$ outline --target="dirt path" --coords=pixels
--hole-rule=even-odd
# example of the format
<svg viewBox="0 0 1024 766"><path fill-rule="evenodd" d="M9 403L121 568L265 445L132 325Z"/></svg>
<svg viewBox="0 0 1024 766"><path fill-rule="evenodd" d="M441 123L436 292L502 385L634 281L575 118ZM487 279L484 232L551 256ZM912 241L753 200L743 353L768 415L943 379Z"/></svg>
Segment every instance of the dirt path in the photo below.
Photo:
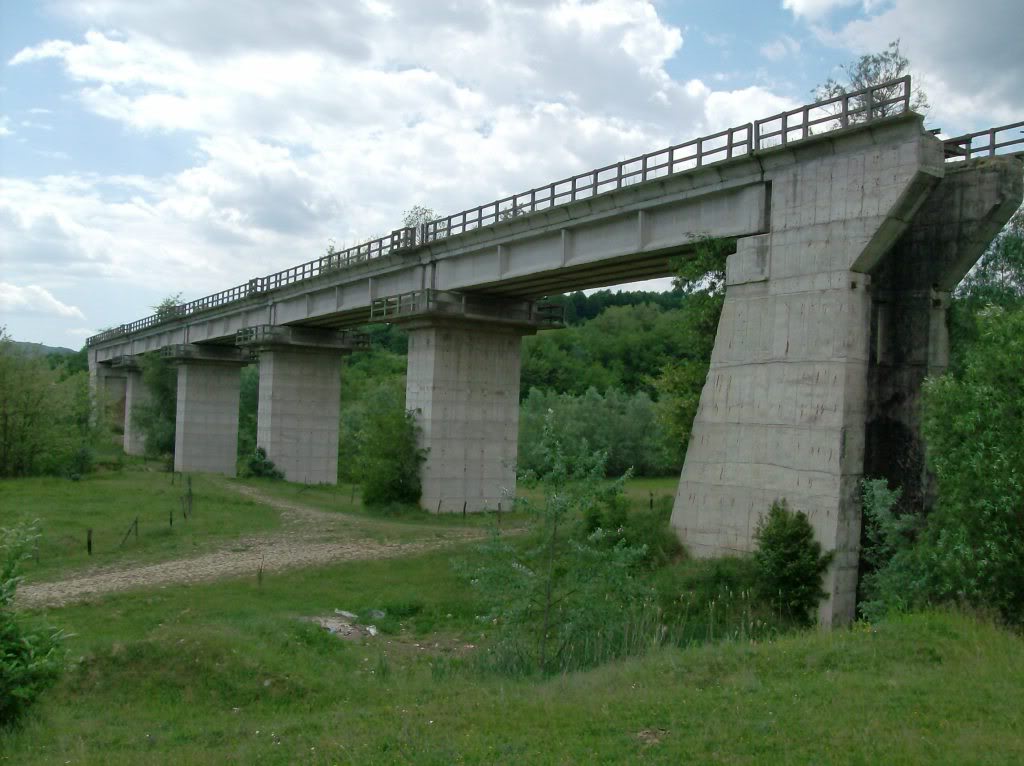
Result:
<svg viewBox="0 0 1024 766"><path fill-rule="evenodd" d="M461 528L446 528L423 525L401 525L406 529L418 527L433 535L433 539L399 543L382 542L368 538L360 528L381 527L381 523L358 516L329 512L268 496L251 487L234 485L234 489L249 498L282 511L282 530L272 535L245 537L216 552L153 564L95 571L59 581L21 585L17 593L17 602L24 607L59 606L104 594L134 588L206 581L246 575L255 577L261 566L267 572L325 564L333 562L389 558L432 550L463 540L481 537L480 530ZM344 539L327 541L323 538L341 535Z"/></svg>

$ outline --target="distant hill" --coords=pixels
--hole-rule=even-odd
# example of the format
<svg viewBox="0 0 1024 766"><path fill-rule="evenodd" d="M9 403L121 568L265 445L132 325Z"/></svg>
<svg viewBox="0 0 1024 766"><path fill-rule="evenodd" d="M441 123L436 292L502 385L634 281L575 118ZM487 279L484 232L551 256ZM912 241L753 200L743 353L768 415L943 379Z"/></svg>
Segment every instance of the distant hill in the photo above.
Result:
<svg viewBox="0 0 1024 766"><path fill-rule="evenodd" d="M47 356L51 354L70 355L75 355L77 351L64 347L53 347L38 343L19 341L12 341L14 347L23 353L28 356Z"/></svg>

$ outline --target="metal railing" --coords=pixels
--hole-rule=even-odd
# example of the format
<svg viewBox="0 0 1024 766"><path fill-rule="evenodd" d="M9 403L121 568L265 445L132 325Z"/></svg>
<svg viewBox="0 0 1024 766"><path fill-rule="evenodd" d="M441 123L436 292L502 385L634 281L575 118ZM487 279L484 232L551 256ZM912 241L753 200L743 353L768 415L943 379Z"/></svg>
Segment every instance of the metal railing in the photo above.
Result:
<svg viewBox="0 0 1024 766"><path fill-rule="evenodd" d="M514 322L524 322L551 327L561 326L564 316L564 308L556 304L540 304L529 301L494 296L478 295L431 289L427 288L376 299L371 304L371 322L384 322L424 315L445 315L463 317L483 317Z"/></svg>
<svg viewBox="0 0 1024 766"><path fill-rule="evenodd" d="M911 80L908 76L821 101L612 164L412 227L401 228L384 237L340 251L331 251L319 258L182 305L176 309L113 328L87 339L88 346L190 315L269 292L282 287L315 278L379 258L522 216L622 189L629 186L767 150L854 125L880 120L910 111Z"/></svg>
<svg viewBox="0 0 1024 766"><path fill-rule="evenodd" d="M994 156L1008 154L1024 155L1024 121L1022 121L948 139L943 142L946 160L967 160L981 156Z"/></svg>

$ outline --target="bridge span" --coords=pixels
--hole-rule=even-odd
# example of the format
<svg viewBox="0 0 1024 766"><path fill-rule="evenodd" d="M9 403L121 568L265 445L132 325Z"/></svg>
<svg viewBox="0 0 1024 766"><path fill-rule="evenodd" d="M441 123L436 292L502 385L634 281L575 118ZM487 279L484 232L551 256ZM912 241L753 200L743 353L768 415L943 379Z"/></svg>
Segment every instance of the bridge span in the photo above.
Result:
<svg viewBox="0 0 1024 766"><path fill-rule="evenodd" d="M923 118L909 109L911 85L908 77L759 120L517 194L301 264L89 338L90 371L97 384L125 399L125 450L137 454L144 446L129 413L146 396L135 358L159 352L178 361L176 470L235 473L240 365L259 363L258 443L291 480L335 483L337 476L340 356L360 346L359 336L347 331L370 320L400 323L410 331L406 405L417 413L428 457L423 469L423 505L436 513L494 508L515 485L521 336L558 325L558 317L536 300L555 293L670 275L670 258L689 252L702 237L728 237L738 244L728 259L725 303L674 506L671 524L696 556L749 551L758 518L779 497L808 514L823 545L836 552L820 617L827 625L853 617L860 534L859 479L864 475L885 475L922 503L928 489L919 434L918 402L923 379L947 366L946 315L950 294L1022 201L1023 122L944 141L923 128Z"/></svg>

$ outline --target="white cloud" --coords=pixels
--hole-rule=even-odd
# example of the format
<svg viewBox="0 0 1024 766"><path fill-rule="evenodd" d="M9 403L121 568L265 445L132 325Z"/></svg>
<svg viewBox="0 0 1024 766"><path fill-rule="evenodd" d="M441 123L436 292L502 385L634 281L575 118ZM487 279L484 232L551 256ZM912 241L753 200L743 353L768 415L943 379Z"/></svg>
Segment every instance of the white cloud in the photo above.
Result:
<svg viewBox="0 0 1024 766"><path fill-rule="evenodd" d="M677 81L665 69L684 43L684 32L658 16L658 4L649 0L512 0L502 3L425 4L420 0L369 0L348 3L314 0L279 7L249 0L229 0L200 7L183 0L146 4L123 0L61 3L65 15L90 28L76 40L50 40L21 50L9 60L16 67L46 59L60 63L84 108L155 141L172 132L192 143L191 165L158 177L104 177L82 174L0 181L0 246L9 280L63 289L80 281L200 296L318 256L332 238L341 247L399 226L402 211L419 203L449 213L650 150L775 113L792 104L763 86L723 92L699 80ZM136 318L109 301L110 316L90 316L100 326ZM121 301L138 293L124 289Z"/></svg>
<svg viewBox="0 0 1024 766"><path fill-rule="evenodd" d="M3 137L13 135L14 131L10 129L10 117L0 115L0 137Z"/></svg>
<svg viewBox="0 0 1024 766"><path fill-rule="evenodd" d="M817 20L840 8L861 4L862 0L783 0L782 7L792 12L795 17L813 20Z"/></svg>
<svg viewBox="0 0 1024 766"><path fill-rule="evenodd" d="M760 53L766 58L772 61L776 61L799 54L801 47L799 42L788 35L784 35L764 45L760 49Z"/></svg>
<svg viewBox="0 0 1024 766"><path fill-rule="evenodd" d="M1019 53L1019 33L1024 24L1024 5L1017 0L975 0L969 13L963 13L963 5L955 0L893 0L878 12L850 22L835 31L820 31L826 40L860 54L882 51L893 39L900 38L902 52L910 61L916 84L924 85L931 105L930 117L950 132L966 132L1020 120L1024 112L1024 90L1020 85L1024 72Z"/></svg>
<svg viewBox="0 0 1024 766"><path fill-rule="evenodd" d="M0 310L12 313L34 313L84 319L84 315L77 307L65 304L60 301L44 288L36 285L19 286L5 282L0 282Z"/></svg>

